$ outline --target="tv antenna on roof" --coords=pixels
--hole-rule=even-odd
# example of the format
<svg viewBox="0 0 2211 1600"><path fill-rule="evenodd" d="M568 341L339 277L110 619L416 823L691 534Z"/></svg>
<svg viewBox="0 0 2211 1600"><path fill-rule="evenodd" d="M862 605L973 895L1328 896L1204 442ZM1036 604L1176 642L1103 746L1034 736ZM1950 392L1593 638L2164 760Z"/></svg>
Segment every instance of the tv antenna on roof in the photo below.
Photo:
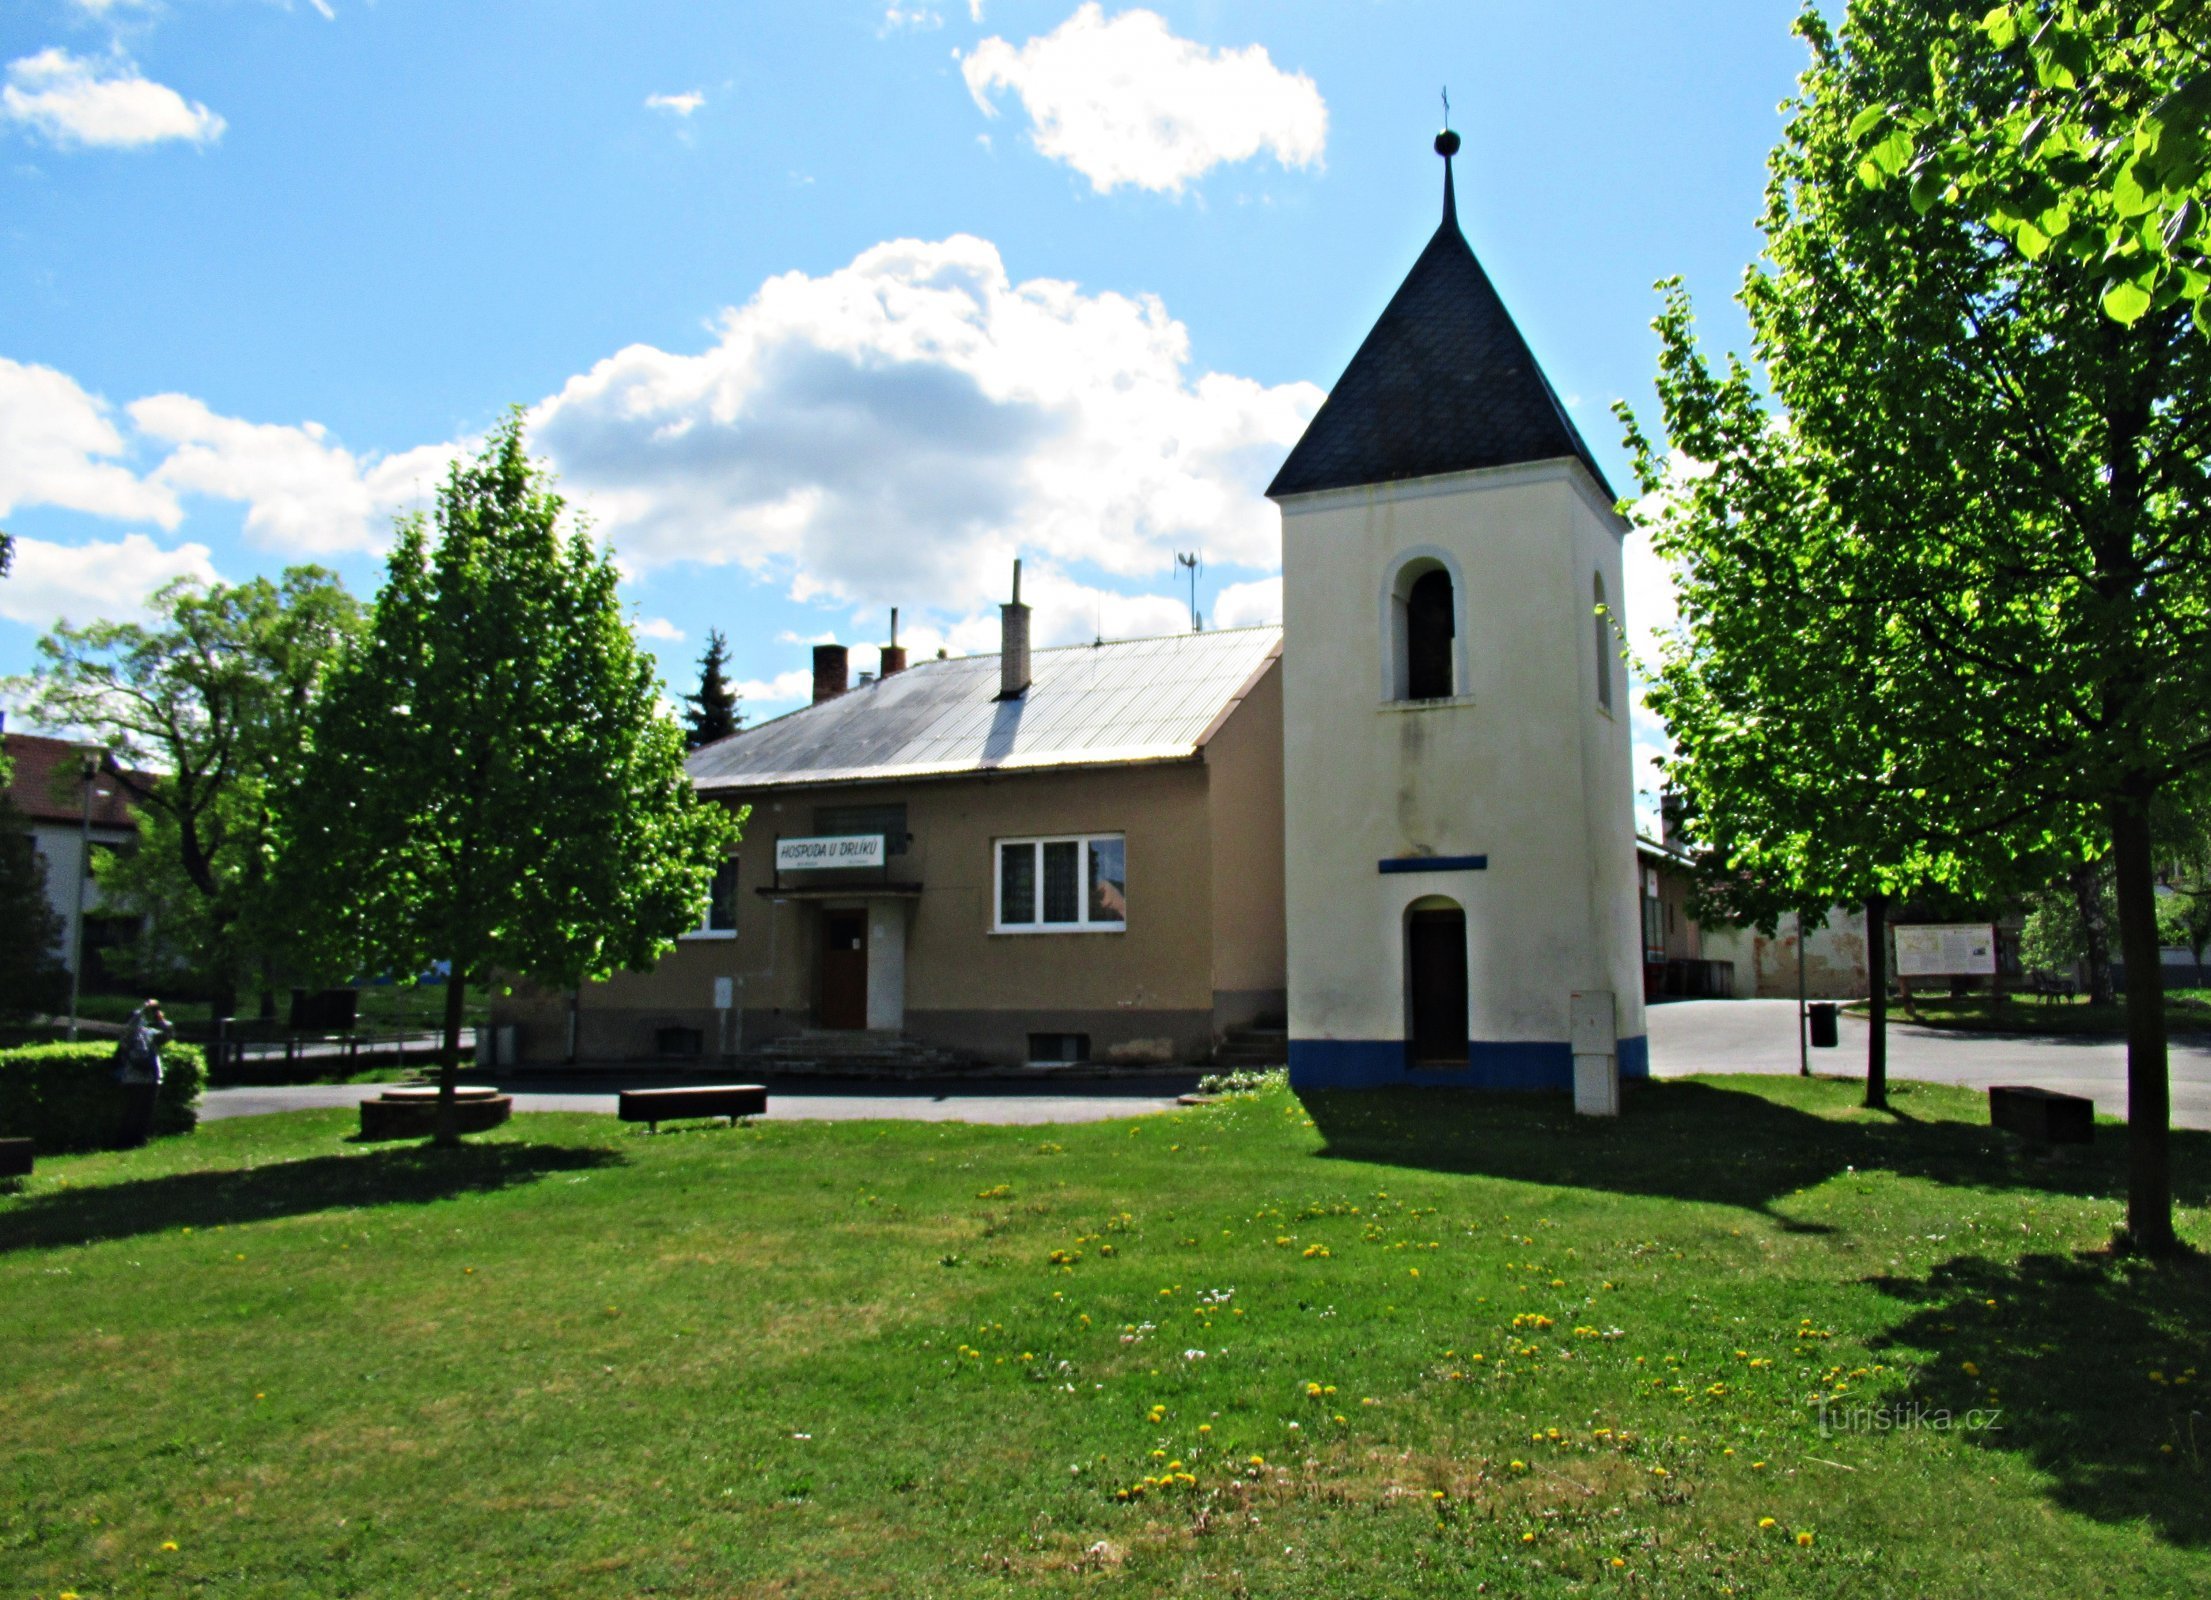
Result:
<svg viewBox="0 0 2211 1600"><path fill-rule="evenodd" d="M1197 578L1202 568L1202 552L1191 553L1177 552L1174 558L1178 567L1187 570L1189 579L1191 628L1193 632L1202 631L1202 617L1197 610L1195 596Z"/></svg>

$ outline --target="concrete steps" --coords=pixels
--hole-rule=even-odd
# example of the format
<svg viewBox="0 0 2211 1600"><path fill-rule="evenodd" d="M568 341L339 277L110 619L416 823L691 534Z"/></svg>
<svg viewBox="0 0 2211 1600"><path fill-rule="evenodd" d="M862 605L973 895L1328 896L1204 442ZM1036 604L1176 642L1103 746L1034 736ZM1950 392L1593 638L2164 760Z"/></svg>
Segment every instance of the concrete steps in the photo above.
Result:
<svg viewBox="0 0 2211 1600"><path fill-rule="evenodd" d="M1287 1030L1278 1028L1246 1028L1227 1031L1212 1055L1215 1067L1232 1070L1255 1070L1283 1066L1287 1060Z"/></svg>

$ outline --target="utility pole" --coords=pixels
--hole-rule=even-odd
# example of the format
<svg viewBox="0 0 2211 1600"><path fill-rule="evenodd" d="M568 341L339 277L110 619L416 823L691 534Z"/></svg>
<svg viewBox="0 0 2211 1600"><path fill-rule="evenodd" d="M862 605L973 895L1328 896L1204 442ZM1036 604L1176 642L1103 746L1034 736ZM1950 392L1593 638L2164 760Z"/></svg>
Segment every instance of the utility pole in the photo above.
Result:
<svg viewBox="0 0 2211 1600"><path fill-rule="evenodd" d="M81 754L81 781L80 853L75 885L70 1008L67 1036L71 1043L78 1041L79 1015L85 947L86 885L90 875L90 815L99 766L98 757L88 750Z"/></svg>
<svg viewBox="0 0 2211 1600"><path fill-rule="evenodd" d="M1796 915L1798 986L1799 1013L1800 1076L1810 1077L1809 1058L1804 915L1800 910Z"/></svg>

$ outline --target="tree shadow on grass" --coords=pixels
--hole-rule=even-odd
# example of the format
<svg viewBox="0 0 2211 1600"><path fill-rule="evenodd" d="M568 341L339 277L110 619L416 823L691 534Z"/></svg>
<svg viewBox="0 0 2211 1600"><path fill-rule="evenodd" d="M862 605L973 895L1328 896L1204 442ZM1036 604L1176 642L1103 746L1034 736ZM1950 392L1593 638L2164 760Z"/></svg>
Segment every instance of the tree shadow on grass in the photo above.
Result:
<svg viewBox="0 0 2211 1600"><path fill-rule="evenodd" d="M1924 1280L1876 1278L1873 1285L1917 1308L1872 1345L1912 1375L1907 1391L1889 1402L1886 1414L1918 1426L1952 1426L1977 1448L2019 1455L2047 1478L2051 1497L2064 1508L2107 1522L2147 1521L2169 1543L2211 1546L2211 1266L2198 1256L2160 1265L2099 1256L2035 1255L2010 1263L1958 1257L1932 1270Z"/></svg>
<svg viewBox="0 0 2211 1600"><path fill-rule="evenodd" d="M1898 1113L1834 1121L1749 1091L1696 1082L1660 1081L1625 1084L1622 1116L1606 1119L1577 1117L1560 1097L1510 1094L1474 1095L1429 1089L1311 1092L1301 1097L1325 1141L1324 1157L1732 1205L1770 1215L1780 1226L1804 1232L1824 1229L1774 1213L1773 1203L1848 1170L1882 1170L1956 1186L2036 1190L2094 1198L2125 1196L2124 1130L2101 1127L2092 1147L2040 1153L1985 1125L1913 1118L1909 1085L1893 1088ZM2171 1138L2176 1197L2184 1206L2211 1203L2211 1135L2176 1129Z"/></svg>
<svg viewBox="0 0 2211 1600"><path fill-rule="evenodd" d="M0 1252L118 1239L182 1228L235 1224L333 1210L397 1203L423 1203L528 1184L552 1174L625 1164L619 1151L525 1142L500 1142L442 1147L429 1144L381 1148L360 1155L329 1155L253 1167L191 1172L43 1193L0 1210Z"/></svg>

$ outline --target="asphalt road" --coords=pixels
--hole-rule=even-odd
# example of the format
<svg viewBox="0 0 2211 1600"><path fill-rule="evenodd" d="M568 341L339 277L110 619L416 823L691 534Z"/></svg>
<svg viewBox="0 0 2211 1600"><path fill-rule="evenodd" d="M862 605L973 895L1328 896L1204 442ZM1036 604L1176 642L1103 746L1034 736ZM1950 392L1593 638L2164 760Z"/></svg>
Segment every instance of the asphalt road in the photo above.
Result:
<svg viewBox="0 0 2211 1600"><path fill-rule="evenodd" d="M2021 1034L1968 1034L1901 1024L1892 1017L1889 1033L1890 1076L1984 1088L1997 1084L2026 1084L2090 1097L2101 1114L2125 1116L2124 1045L2116 1039L2059 1038ZM1661 1077L1711 1073L1792 1073L1798 1070L1796 1004L1787 1000L1671 1001L1648 1012L1653 1072ZM2195 1036L2173 1040L2169 1052L2173 1126L2211 1130L2211 1039ZM1846 1013L1841 1018L1838 1048L1810 1051L1813 1073L1863 1077L1869 1024Z"/></svg>
<svg viewBox="0 0 2211 1600"><path fill-rule="evenodd" d="M1193 1073L1091 1083L995 1081L963 1084L772 1084L768 1116L777 1119L864 1119L953 1120L1020 1125L1102 1120L1169 1109L1197 1078ZM2002 1083L2032 1084L2090 1097L2102 1114L2124 1116L2124 1046L2116 1040L1954 1033L1891 1022L1891 1076L1982 1087ZM1653 1007L1648 1015L1653 1071L1663 1077L1710 1073L1793 1073L1799 1065L1794 1001L1685 1001ZM203 1096L201 1115L209 1120L317 1107L350 1106L377 1090L357 1084L211 1090ZM614 1112L617 1080L573 1075L516 1075L503 1080L519 1111ZM2176 1039L2170 1050L2173 1125L2211 1131L2211 1038ZM1868 1024L1845 1014L1839 1048L1811 1052L1815 1073L1862 1076Z"/></svg>
<svg viewBox="0 0 2211 1600"><path fill-rule="evenodd" d="M960 1121L1014 1125L1097 1121L1173 1108L1177 1095L1194 1088L1198 1073L1105 1082L1025 1084L1004 1080L961 1085L835 1084L772 1085L767 1116L776 1120L898 1119ZM375 1085L303 1085L209 1090L202 1095L201 1114L203 1121L322 1107L351 1107L379 1092ZM515 1112L556 1111L613 1114L619 1085L604 1079L517 1075L500 1082L514 1096ZM628 1087L652 1080L632 1076Z"/></svg>

